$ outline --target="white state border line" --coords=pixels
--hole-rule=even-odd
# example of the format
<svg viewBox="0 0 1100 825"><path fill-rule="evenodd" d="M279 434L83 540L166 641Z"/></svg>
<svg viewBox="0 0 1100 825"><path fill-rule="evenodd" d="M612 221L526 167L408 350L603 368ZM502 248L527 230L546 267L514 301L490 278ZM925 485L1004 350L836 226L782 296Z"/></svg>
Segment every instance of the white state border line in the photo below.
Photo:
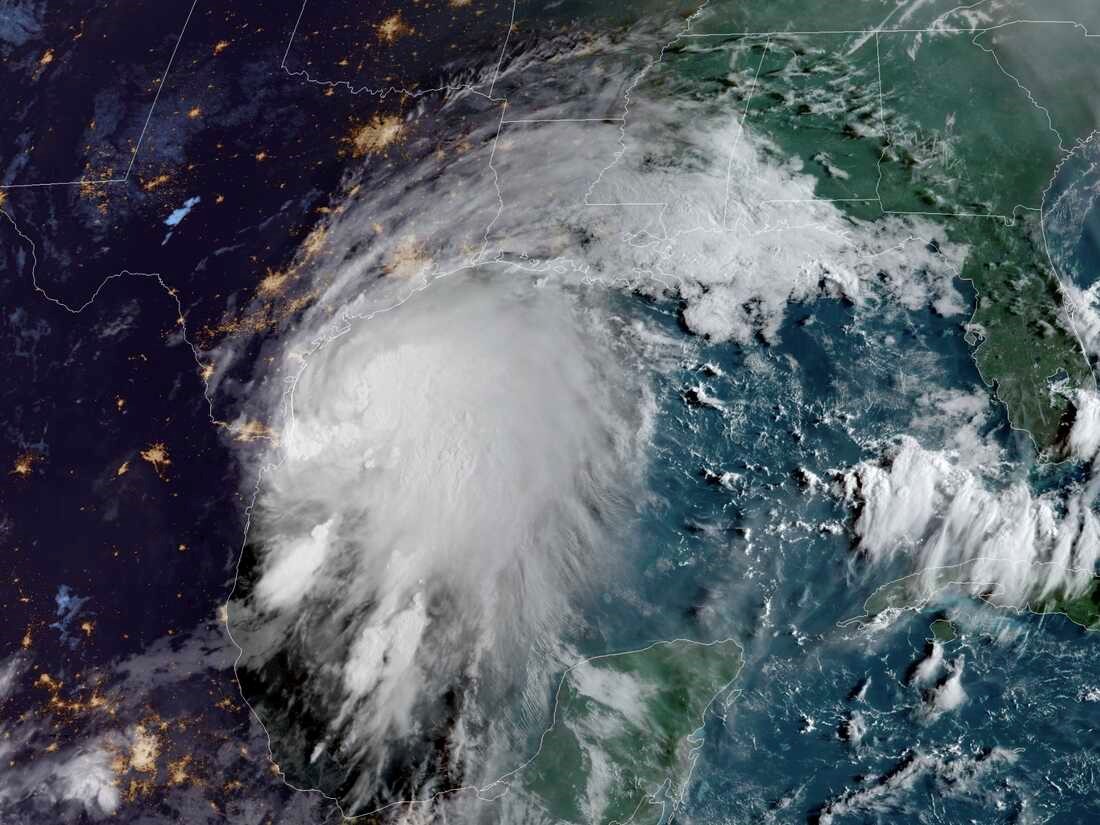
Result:
<svg viewBox="0 0 1100 825"><path fill-rule="evenodd" d="M301 79L309 84L331 88L343 87L353 96L364 94L382 99L392 94L415 98L438 92L465 91L481 95L493 100L492 94L511 32L515 22L516 4L513 3L509 23L497 68L487 92L478 91L479 83L444 84L436 87L420 89L409 89L399 86L372 87L368 85L356 86L349 80L327 80L313 77L306 68L292 69L288 67L287 62L310 0L303 0L300 10L279 66L288 76Z"/></svg>
<svg viewBox="0 0 1100 825"><path fill-rule="evenodd" d="M770 50L772 38L769 36L766 41L747 96L742 114L738 122L737 132L730 150L726 173L722 215L720 225L724 230L728 228L728 210L730 195L730 187L736 151L740 144L752 101L755 96L760 73Z"/></svg>
<svg viewBox="0 0 1100 825"><path fill-rule="evenodd" d="M50 187L59 186L94 185L124 183L128 181L155 110L180 46L199 0L193 0L192 4L175 43L168 62L157 81L157 90L143 125L142 130L132 152L131 157L124 176L120 178L96 179L81 179L69 181L7 184L0 185L0 191L7 190Z"/></svg>
<svg viewBox="0 0 1100 825"><path fill-rule="evenodd" d="M969 33L979 34L1015 25L1026 24L1052 24L1071 25L1084 29L1087 37L1100 37L1100 35L1089 34L1087 26L1079 21L1068 19L1040 19L1018 18L993 25L981 27L948 27L932 26L921 28L883 28L877 27L860 29L786 30L761 31L751 30L732 32L688 33L681 36L686 38L729 37L770 37L816 35L862 35L869 36L879 34L913 34L928 33L961 34Z"/></svg>
<svg viewBox="0 0 1100 825"><path fill-rule="evenodd" d="M625 142L631 91L652 68L662 62L665 53L676 41L691 35L691 27L698 16L707 7L709 0L704 0L696 12L688 18L680 32L662 48L657 60L645 66L627 89L622 120L620 124L620 147L611 163L604 167L586 192L583 202L577 206L605 208L638 207L661 209L658 220L663 224L664 211L671 205L666 202L593 202L588 199L605 174L619 162L626 151ZM794 203L862 202L867 203L877 202L882 214L913 215L949 218L996 218L1009 227L1015 223L1017 211L1024 210L1044 214L1046 198L1058 170L1072 152L1065 152L1045 190L1039 207L1014 205L1012 214L1007 216L993 213L943 213L927 211L919 212L905 212L885 209L879 193L882 177L882 161L886 151L885 146L877 163L878 177L876 184L876 194L874 198L829 199L814 198L804 199L792 199ZM474 264L492 262L484 256L489 246L489 235L492 228L503 213L505 208L498 172L493 165L496 145L503 127L504 112L493 145L493 151L490 156L489 167L493 174L499 202L498 211L484 231L482 250ZM1083 30L1086 37L1093 37L1086 26L1078 21L1051 20L1047 21L1015 21L981 29L957 29L953 33L974 35L971 39L977 49L987 50L975 41L984 33L1020 23L1070 25ZM884 92L881 80L881 56L878 37L879 29L861 30L857 32L875 36L876 52L876 64L879 77L880 119L880 129L884 138L889 138L885 120ZM1055 276L1059 290L1065 296L1065 287L1051 256L1043 226L1044 250ZM1071 314L1069 321L1070 330L1077 340L1081 355L1087 359L1081 335ZM703 226L679 231L670 237L666 230L664 240L670 242L683 233L702 230ZM1009 416L1008 422L1011 429L1025 433L1034 442L1034 438L1028 430L1017 427ZM945 31L945 27L930 27L912 31L933 33ZM725 232L741 230L742 226L740 220L735 228L720 226L718 231ZM1100 133L1099 129L1087 139L1078 142L1073 151L1082 143L1086 143ZM770 40L772 34L791 34L787 32L772 33L760 32ZM649 277L663 284L663 279L651 273ZM931 239L910 237L909 241L920 240L926 243ZM869 258L876 257L880 252L869 254ZM757 205L764 205L769 201L762 201ZM962 274L957 270L956 275L961 278ZM498 61L497 72L501 68ZM1090 375L1093 370L1089 364ZM1025 88L1017 81L1021 89Z"/></svg>
<svg viewBox="0 0 1100 825"><path fill-rule="evenodd" d="M37 259L34 241L21 231L13 216L0 207L0 214L10 222L16 234L30 245L32 282L35 289L47 300L73 314L77 314L83 311L95 301L103 288L111 281L129 275L146 278L153 279L172 297L176 304L177 310L177 320L180 325L184 338L192 350L200 367L204 365L197 349L187 338L186 327L182 305L176 290L166 284L159 274L134 272L127 270L122 270L105 278L92 294L90 298L78 307L74 308L63 301L53 297L37 283ZM351 322L355 320L368 320L376 315L395 309L439 278L453 273L441 273L424 285L414 289L407 295L390 306L365 315L353 315L345 313L339 316L344 325L326 338L320 337L314 341L314 345L303 357L301 366L295 376L288 380L288 385L283 398L283 403L288 412L289 427L293 427L293 396L297 383L308 365L308 356L315 353L329 343L350 330ZM239 569L247 539L252 516L263 478L266 472L277 467L279 463L270 463L262 466L257 475L252 497L246 509L246 522L242 542L241 551L238 555L234 578L233 587L225 605L228 619L228 610L239 579ZM495 99L491 97L491 92L495 85L504 59L511 31L510 26L501 49L501 54L496 67L488 98L497 102L503 102L501 117L489 162L489 170L493 172L499 198L500 194L499 176L492 163L497 141L505 123L504 115L507 109L507 100L503 98ZM504 209L505 205L502 198L497 214L486 228L483 247L470 266L496 262L485 258L487 249L489 231ZM265 726L255 710L244 695L238 684L242 700L249 709L252 716L262 728L268 741L268 755L272 764L277 764L271 746L271 737ZM300 788L293 785L280 770L280 777L285 785L295 791L316 793L325 798L335 803L337 808L343 813L339 801L317 788ZM482 789L471 787L441 791L426 800L411 800L393 803L393 805L414 805L423 804L450 793L458 793L471 790L478 791ZM81 180L68 182L16 185L5 186L0 189L35 186L72 185L78 185L86 183L109 183L122 182L126 179L114 179L105 181L95 181ZM587 202L583 205L597 207L648 206L667 206L667 204L643 202L635 203L601 203ZM161 78L160 88L162 88L174 57L198 0L194 0L186 22L178 40L169 64ZM215 418L213 412L213 403L210 393L210 383L203 378L204 392L209 408L211 422L217 426L223 424ZM225 625L226 633L230 640L238 650L238 655L233 665L235 675L244 651L233 637L228 620ZM309 0L305 0L295 25L294 32L296 32ZM1080 26L1076 21L1027 21L1031 22L1070 23ZM284 64L294 37L293 31L284 57ZM689 28L681 33L676 37L688 37L695 36L689 33ZM626 112L620 120L616 119L611 122L621 122L625 131ZM514 23L517 0L513 0L512 19ZM638 651L623 651L618 653L605 654L605 656L619 655ZM734 640L724 639L715 642L695 644L714 644ZM977 29L964 29L959 32L975 33ZM869 33L868 29L850 32L860 34ZM775 35L796 34L793 32L776 32ZM946 31L943 29L926 29L918 31ZM152 107L146 121L146 129L152 113ZM698 11L702 11L707 4L705 0ZM731 36L725 35L712 34L696 36ZM346 818L353 819L370 814L364 814ZM808 34L826 34L830 32L811 32ZM722 691L727 690L733 681L723 687ZM158 94L154 101L154 108L159 97L159 88ZM661 56L668 47L670 43L662 49ZM468 266L462 266L458 271L468 268ZM434 90L425 90L421 93L426 93ZM770 33L758 33L766 36ZM744 659L742 658L742 669L744 665ZM285 65L281 64L281 68L285 69ZM136 152L139 147L135 147L135 159ZM662 640L666 642L677 640ZM874 29L869 31L874 34ZM749 35L755 33L743 33ZM486 789L493 786L489 785Z"/></svg>
<svg viewBox="0 0 1100 825"><path fill-rule="evenodd" d="M365 321L398 308L439 279L476 266L504 262L487 257L490 231L505 209L498 173L493 164L497 143L503 130L507 108L507 98L492 98L491 93L501 69L512 27L509 26L490 88L489 100L503 103L500 119L488 162L488 168L493 174L499 202L498 211L485 228L482 248L469 264L460 265L457 269L438 274L386 307L364 314L342 313L336 318L340 325L326 337L318 336L308 351L302 354L301 364L297 372L287 380L287 387L283 395L283 406L286 411L288 431L294 427L294 394L298 383L310 363L310 357L349 331L354 321ZM474 792L483 801L495 801L508 791L507 785L500 794L488 797L482 795L527 767L541 752L543 739L556 722L552 721L540 740L539 751L523 763L485 786L465 786L438 791L425 798L394 801L375 810L353 815L346 814L339 799L318 788L305 788L294 785L284 772L279 770L280 779L289 788L298 792L313 793L333 803L345 822L375 815L383 811L402 806L417 807L449 795ZM283 461L265 463L259 470L247 510L242 543L234 573L233 586L225 604L226 615L225 632L239 653L233 665L235 675L245 651L232 635L229 611L239 582L240 567L250 531L252 517L265 474L279 466ZM709 646L731 642L738 647L742 659L736 675L714 695L706 706L704 717L719 696L731 687L743 670L745 659L744 648L733 637L708 642L680 639L658 640L639 650L619 651L584 659L567 669L559 681L558 692L572 670L589 661L644 651L657 645L680 642ZM270 762L277 768L278 762L273 751L271 735L262 719L245 696L238 678L238 687L241 699L266 735ZM694 772L700 746L694 746L690 772ZM513 0L512 18L513 23L518 0ZM687 739L695 743L698 730ZM557 692L553 712L556 721ZM704 0L700 10L710 1Z"/></svg>
<svg viewBox="0 0 1100 825"><path fill-rule="evenodd" d="M702 0L697 9L685 19L682 26L675 36L662 46L656 57L640 69L623 92L623 112L619 127L618 149L610 162L603 167L589 185L584 194L582 202L585 206L594 205L607 206L615 204L600 203L594 204L591 199L595 191L603 181L604 176L618 164L626 154L628 150L626 139L627 122L630 112L633 92L653 68L662 64L666 53L681 37L690 32L696 21L708 7L710 0ZM661 202L662 212L659 219L663 222L663 210L669 205ZM623 205L647 205L641 203Z"/></svg>
<svg viewBox="0 0 1100 825"><path fill-rule="evenodd" d="M1000 71L1015 83L1034 107L1044 113L1050 130L1058 139L1058 151L1064 156L1068 154L1063 137L1054 126L1051 114L1019 79L1004 69L993 48L977 42L983 34L1019 24L1036 25L1071 25L1084 31L1084 37L1100 37L1088 33L1088 28L1078 21L1049 20L1018 20L983 28L963 29L942 28L865 30L802 32L755 32L742 35L724 35L752 39L766 35L765 56L775 36L786 34L810 35L817 34L866 34L868 38L874 37L878 86L880 134L888 146L892 138L886 125L885 102L885 89L882 75L880 35L894 33L929 33L972 34L971 43L977 48L991 56ZM988 212L950 212L919 210L896 210L887 208L880 194L882 179L882 164L886 151L885 145L877 165L877 178L874 196L858 196L839 198L765 199L757 205L774 204L820 203L878 203L883 215L910 215L931 217L1000 219L1006 226L1014 225L1018 211L1042 212L1044 207L1016 203L1008 213ZM748 110L755 93L759 71L758 67L745 106L745 114L741 119L735 149L741 133ZM725 211L728 206L728 190L733 160L732 149L727 177L727 202L724 206L722 228L726 229ZM722 36L685 34L681 37Z"/></svg>
<svg viewBox="0 0 1100 825"><path fill-rule="evenodd" d="M1082 30L1085 37L1100 37L1090 33L1086 24L1073 20L1053 20L1019 19L985 27L959 28L934 26L917 29L885 29L879 28L842 30L750 31L731 33L692 33L689 26L694 20L694 14L683 32L673 39L717 37L748 39L766 38L765 57L773 39L785 36L840 35L863 35L875 38L876 66L878 75L880 131L883 139L889 142L890 136L886 124L879 35L915 33L972 35L971 41L974 46L992 56L999 70L1016 84L1032 104L1046 115L1049 128L1057 136L1061 155L1068 154L1062 136L1054 127L1050 112L1037 101L1029 89L1002 67L993 49L977 42L983 34L1018 25L1069 25ZM980 218L1001 220L1006 226L1013 226L1019 211L1042 212L1042 207L1015 203L1009 213L985 212L945 212L925 210L899 210L887 209L881 197L882 163L886 150L885 146L877 164L877 178L874 196L858 196L842 198L771 199L759 201L757 205L777 203L878 203L883 215L904 215L951 218ZM730 177L732 173L733 155L739 142L751 101L755 94L763 57L754 77L730 156L726 184L727 190L720 230L730 231L727 221ZM615 160L603 169L579 206L645 206L668 208L668 202L598 203L589 202L588 198L605 173L615 166L626 151L622 144ZM629 91L624 117L617 121L622 123L620 144L624 143L629 109ZM660 64L664 51L673 43L669 42L656 62ZM643 74L651 68L652 64L643 69Z"/></svg>
<svg viewBox="0 0 1100 825"><path fill-rule="evenodd" d="M573 118L527 118L511 119L502 121L503 124L545 123L590 122L604 123L621 122L625 122L626 117L619 117L609 116L607 117Z"/></svg>

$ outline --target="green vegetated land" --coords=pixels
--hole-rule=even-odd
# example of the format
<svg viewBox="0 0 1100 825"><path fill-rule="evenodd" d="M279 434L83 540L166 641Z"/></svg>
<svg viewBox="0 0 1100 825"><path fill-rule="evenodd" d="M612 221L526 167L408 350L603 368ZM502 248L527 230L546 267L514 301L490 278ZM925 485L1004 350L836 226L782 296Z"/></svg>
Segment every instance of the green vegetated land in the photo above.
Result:
<svg viewBox="0 0 1100 825"><path fill-rule="evenodd" d="M1052 598L1042 602L1035 607L1035 612L1042 613L1055 613L1065 615L1072 621L1088 630L1095 630L1100 628L1100 577L1096 577L1090 588L1080 596L1069 598L1062 596Z"/></svg>
<svg viewBox="0 0 1100 825"><path fill-rule="evenodd" d="M920 609L934 602L939 595L950 588L966 593L977 594L995 607L1029 611L1039 614L1060 614L1087 630L1100 629L1100 576L1093 577L1093 585L1078 597L1042 596L1038 591L1042 585L1037 583L1034 593L1013 600L999 594L996 583L982 581L981 560L977 560L917 572L890 582L876 589L864 603L864 614L841 624L868 623L887 611ZM1028 570L1017 572L1042 583L1052 563L1036 562L1018 562ZM933 636L943 641L949 633L954 638L955 631L949 620L939 619L932 624Z"/></svg>
<svg viewBox="0 0 1100 825"><path fill-rule="evenodd" d="M930 626L930 630L934 639L939 642L944 643L950 642L956 639L958 634L952 622L946 619L941 618L933 621Z"/></svg>
<svg viewBox="0 0 1100 825"><path fill-rule="evenodd" d="M1049 125L1055 129L1067 149L1092 134L1100 125L1095 91L1100 81L1100 36L1100 9L1094 4L1091 14L1083 17L1081 23L1014 24L983 33L974 39L979 48L988 49L1004 69L1020 82L1049 115Z"/></svg>
<svg viewBox="0 0 1100 825"><path fill-rule="evenodd" d="M555 821L607 825L611 823L660 823L684 793L701 741L697 736L708 707L736 676L742 664L740 647L732 640L708 644L678 640L658 643L644 650L595 658L574 667L565 675L558 691L553 725L544 735L539 752L522 773L523 786Z"/></svg>
<svg viewBox="0 0 1100 825"><path fill-rule="evenodd" d="M952 0L929 0L925 2L906 2L902 0L833 0L826 4L814 4L799 0L710 0L701 18L692 29L698 33L739 32L801 31L923 28L935 25L947 28L971 26L971 20L980 19L985 26L997 26L1016 20L1049 20L1078 21L1095 33L1100 33L1100 7L1092 0L999 0L995 3L968 4Z"/></svg>
<svg viewBox="0 0 1100 825"><path fill-rule="evenodd" d="M880 193L885 210L955 214L961 217L940 217L949 238L967 244L970 250L962 273L977 293L971 332L978 369L1007 408L1012 425L1030 431L1040 449L1052 447L1071 413L1069 399L1050 392L1050 383L1063 378L1069 387L1093 386L1091 370L1078 340L1063 318L1060 286L1048 260L1040 226L1043 194L1062 156L1058 138L1045 115L1000 68L990 54L975 45L970 34L929 37L923 33L879 36L879 50L887 130Z"/></svg>
<svg viewBox="0 0 1100 825"><path fill-rule="evenodd" d="M786 155L801 158L804 171L816 179L815 196L832 200L856 221L876 221L888 214L914 214L939 229L939 239L964 244L969 251L960 275L973 286L976 310L967 331L980 374L1006 408L1011 425L1029 432L1041 451L1052 451L1072 417L1071 401L1060 390L1094 386L1094 377L1079 341L1065 319L1059 282L1046 253L1041 224L1044 191L1063 156L1059 135L1046 115L996 62L1001 53L1030 47L1039 62L1051 59L1050 47L1039 49L1027 25L1006 27L1013 34L982 35L977 44L973 33L782 34L699 38L682 42L666 57L668 69L728 100L733 111L747 111L748 127L771 140ZM1058 96L1051 87L1052 106L1068 135L1078 135L1092 120L1081 112L1080 89ZM1054 26L1069 41L1078 27ZM1035 65L1019 57L1020 69Z"/></svg>

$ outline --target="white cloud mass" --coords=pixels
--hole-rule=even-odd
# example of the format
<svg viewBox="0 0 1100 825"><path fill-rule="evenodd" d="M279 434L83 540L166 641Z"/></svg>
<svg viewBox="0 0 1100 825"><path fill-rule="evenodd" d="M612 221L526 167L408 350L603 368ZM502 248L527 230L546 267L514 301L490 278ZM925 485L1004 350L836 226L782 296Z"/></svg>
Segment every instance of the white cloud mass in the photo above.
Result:
<svg viewBox="0 0 1100 825"><path fill-rule="evenodd" d="M564 43L553 59L553 85L518 81L531 64L522 54L503 62L499 89L524 89L523 106L507 111L465 90L418 101L406 115L402 165L368 159L327 214L324 256L299 262L319 297L270 348L270 372L251 386L250 407L283 435L258 488L239 589L230 610L231 629L243 649L241 675L262 719L281 729L277 759L292 780L340 789L354 810L492 775L487 730L508 726L493 707L518 693L532 719L546 712L546 682L578 600L605 589L629 550L629 514L643 490L649 408L647 370L666 362L651 352L657 338L611 308L622 289L680 301L684 326L714 341L776 341L788 302L839 296L865 309L886 303L961 317L966 305L953 284L967 251L921 217L893 215L863 222L814 197L815 179L761 136L743 128L740 108L721 94L710 100L647 96L633 73L660 52L652 32L631 32L611 42ZM936 555L939 508L957 506L941 545L963 528L964 495L1000 515L1002 494L985 493L941 459L901 454L853 471L850 492L865 504L857 529L868 551L884 556L908 539ZM561 122L588 103L625 121ZM451 123L461 137L441 143L433 122ZM290 377L289 394L270 376Z"/></svg>
<svg viewBox="0 0 1100 825"><path fill-rule="evenodd" d="M865 461L839 477L844 496L856 512L854 528L859 548L873 560L881 563L906 555L914 569L927 571L928 583L935 582L941 568L967 563L967 589L974 594L995 593L997 602L1022 606L1043 596L1080 594L1089 586L1100 551L1100 523L1091 507L1100 483L1096 476L1063 496L1034 496L1023 479L1006 485L988 481L977 471L951 461L944 452L924 449L916 440L905 435L888 446L878 460Z"/></svg>
<svg viewBox="0 0 1100 825"><path fill-rule="evenodd" d="M365 766L351 795L366 801L385 785L386 754L423 735L425 726L441 726L452 765L466 759L468 729L490 726L500 691L529 689L538 705L544 672L552 667L561 630L572 614L574 599L608 581L624 552L612 547L624 541L644 465L650 403L632 333L609 316L602 293L536 283L526 275L475 272L451 275L392 311L352 325L310 359L294 389L280 464L267 470L254 514L250 542L257 550L254 585L231 609L232 629L246 651L245 667L260 668L277 656L289 656L301 669L308 693L322 694L328 727L301 749L313 757L329 751Z"/></svg>

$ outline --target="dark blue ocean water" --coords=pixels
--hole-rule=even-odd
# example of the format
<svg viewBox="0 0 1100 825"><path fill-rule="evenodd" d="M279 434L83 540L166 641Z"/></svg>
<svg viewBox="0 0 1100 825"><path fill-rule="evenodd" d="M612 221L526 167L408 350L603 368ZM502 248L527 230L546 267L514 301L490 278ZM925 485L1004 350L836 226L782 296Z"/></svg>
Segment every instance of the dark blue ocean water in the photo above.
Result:
<svg viewBox="0 0 1100 825"><path fill-rule="evenodd" d="M1085 822L1100 814L1091 779L1100 757L1093 733L1100 716L1087 688L1100 685L1100 668L1092 638L1062 617L1017 616L962 597L947 597L874 633L836 624L857 615L871 590L908 568L873 567L853 549L850 511L825 489L831 474L872 456L885 439L911 432L921 397L940 389L985 393L956 319L880 307L871 311L828 300L792 307L776 342L743 347L694 343L678 368L658 379L659 414L650 482L657 497L643 508L638 532L637 575L613 588L592 609L591 632L579 642L586 655L633 648L661 638L736 638L745 649L745 665L733 694L712 712L683 820L704 823L793 822L898 822ZM929 653L932 620L949 615L960 635L943 647L944 661L961 664L965 702L937 717L929 712L929 689L908 682L913 665ZM1053 484L1049 472L1030 469L1031 447L1008 427L1002 408L991 404L987 433L1040 486ZM670 335L680 335L675 307L632 300L632 309ZM858 745L845 736L852 716L867 729ZM943 435L923 430L925 448L941 448ZM823 480L809 488L803 469Z"/></svg>

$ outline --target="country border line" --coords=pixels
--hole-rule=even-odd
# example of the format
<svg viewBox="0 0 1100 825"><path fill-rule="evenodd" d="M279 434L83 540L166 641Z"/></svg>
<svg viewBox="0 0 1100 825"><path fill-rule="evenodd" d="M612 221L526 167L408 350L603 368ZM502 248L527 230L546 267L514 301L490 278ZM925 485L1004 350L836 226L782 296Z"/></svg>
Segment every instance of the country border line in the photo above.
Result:
<svg viewBox="0 0 1100 825"><path fill-rule="evenodd" d="M415 98L440 92L468 91L494 100L492 93L503 62L511 33L515 23L516 3L513 3L511 15L496 70L487 92L479 91L479 83L444 84L436 87L420 89L411 89L400 86L372 87L368 85L356 86L349 80L327 80L313 77L307 69L292 69L286 64L310 0L304 0L288 40L279 68L290 77L299 78L307 83L332 89L343 86L352 97L365 94L383 99L388 95L395 94Z"/></svg>
<svg viewBox="0 0 1100 825"><path fill-rule="evenodd" d="M120 178L92 179L82 179L66 181L0 185L0 191L7 190L82 185L102 185L128 182L162 92L179 49L199 0L193 0L192 4L172 50L168 63L158 79L158 88L144 122L142 130L136 143L124 176Z"/></svg>

